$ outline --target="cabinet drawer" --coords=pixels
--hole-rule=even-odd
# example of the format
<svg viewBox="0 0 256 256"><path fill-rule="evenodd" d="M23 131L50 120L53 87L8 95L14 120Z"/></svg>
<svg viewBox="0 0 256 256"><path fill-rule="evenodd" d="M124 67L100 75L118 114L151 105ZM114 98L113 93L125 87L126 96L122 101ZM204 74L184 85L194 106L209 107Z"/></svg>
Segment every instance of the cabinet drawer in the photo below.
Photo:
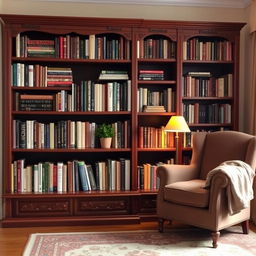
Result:
<svg viewBox="0 0 256 256"><path fill-rule="evenodd" d="M107 197L105 198L90 198L76 199L75 202L75 214L78 215L88 215L86 216L95 215L111 215L128 214L130 211L130 198L126 197L119 197L115 198L111 197Z"/></svg>
<svg viewBox="0 0 256 256"><path fill-rule="evenodd" d="M150 195L148 196L144 195L139 198L139 212L142 213L155 213L156 211L156 197L158 196L154 195Z"/></svg>
<svg viewBox="0 0 256 256"><path fill-rule="evenodd" d="M17 199L13 201L12 206L13 211L13 215L17 217L23 217L44 216L67 216L72 214L71 209L72 211L72 203L70 199L44 199L40 198L40 200L36 199Z"/></svg>

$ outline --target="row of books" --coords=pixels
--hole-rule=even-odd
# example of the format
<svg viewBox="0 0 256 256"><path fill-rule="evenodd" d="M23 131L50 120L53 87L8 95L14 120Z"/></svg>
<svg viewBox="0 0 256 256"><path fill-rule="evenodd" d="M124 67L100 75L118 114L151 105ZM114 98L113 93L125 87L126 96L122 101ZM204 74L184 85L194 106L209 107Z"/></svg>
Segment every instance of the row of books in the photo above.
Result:
<svg viewBox="0 0 256 256"><path fill-rule="evenodd" d="M108 35L97 35L93 34L86 36L81 36L69 34L65 35L57 36L53 36L52 39L47 40L30 38L29 36L25 35L18 34L16 37L16 57L40 57L68 59L130 59L131 43L129 40L127 40L122 36L110 34Z"/></svg>
<svg viewBox="0 0 256 256"><path fill-rule="evenodd" d="M24 94L19 92L15 92L14 97L14 110L19 111L58 111L62 112L67 111L131 111L131 80L121 82L110 82L105 84L97 83L90 81L82 81L80 85L72 84L71 91L63 90L54 94Z"/></svg>
<svg viewBox="0 0 256 256"><path fill-rule="evenodd" d="M100 147L99 139L95 135L95 130L99 126L94 122L92 122L64 120L55 122L43 123L33 120L13 120L13 148L30 149L44 149L67 148L79 149L92 148L96 148ZM118 121L111 124L114 131L111 147L114 148L130 148L130 120L125 121Z"/></svg>
<svg viewBox="0 0 256 256"><path fill-rule="evenodd" d="M137 100L138 110L140 112L144 111L146 105L147 106L164 106L165 111L168 112L175 112L176 106L176 92L171 88L170 88L159 90L150 89L145 87L140 87L138 90L137 96Z"/></svg>
<svg viewBox="0 0 256 256"><path fill-rule="evenodd" d="M95 83L91 81L82 81L80 85L72 84L72 97L71 102L72 102L70 111L131 111L131 79L126 81L119 82L115 81L106 83Z"/></svg>
<svg viewBox="0 0 256 256"><path fill-rule="evenodd" d="M160 184L160 180L156 172L157 167L158 167L166 163L167 164L174 164L174 158L170 158L164 162L159 162L155 164L145 163L141 165L137 166L138 182L138 189L147 190L155 190L159 189Z"/></svg>
<svg viewBox="0 0 256 256"><path fill-rule="evenodd" d="M150 81L154 80L157 81L164 80L164 71L162 70L139 70L139 80L145 80Z"/></svg>
<svg viewBox="0 0 256 256"><path fill-rule="evenodd" d="M49 67L36 64L13 63L12 66L12 86L17 87L43 87L66 86L72 86L73 80L72 69L67 67Z"/></svg>
<svg viewBox="0 0 256 256"><path fill-rule="evenodd" d="M160 38L145 38L147 39L137 41L137 58L147 58L162 59L175 58L176 56L176 43L168 39Z"/></svg>
<svg viewBox="0 0 256 256"><path fill-rule="evenodd" d="M157 127L144 126L140 126L139 128L138 145L139 148L173 148L174 146L174 133L166 132L164 131L164 127L157 128Z"/></svg>
<svg viewBox="0 0 256 256"><path fill-rule="evenodd" d="M186 97L232 97L233 91L232 89L233 85L233 75L231 74L227 74L227 75L220 77L216 78L212 77L194 77L190 75L184 76L183 79L183 96Z"/></svg>
<svg viewBox="0 0 256 256"><path fill-rule="evenodd" d="M222 61L230 61L233 59L232 48L232 43L229 41L225 40L219 41L221 40L215 40L209 41L202 37L196 37L183 42L183 59L186 60L204 60L209 61L213 60Z"/></svg>
<svg viewBox="0 0 256 256"><path fill-rule="evenodd" d="M197 103L193 104L183 104L183 115L187 122L192 124L195 123L219 123L223 124L227 123L230 124L232 120L231 119L231 108L232 108L230 104L202 104Z"/></svg>
<svg viewBox="0 0 256 256"><path fill-rule="evenodd" d="M51 163L53 162L40 162L36 164L31 164L25 165L25 160L23 159L16 160L12 163L11 170L11 188L12 192L67 192L90 191L98 190L101 191L120 191L130 190L131 168L129 159L121 158L117 160L109 159L105 161L101 161L97 162L93 165L87 164L83 161L74 160L74 161Z"/></svg>

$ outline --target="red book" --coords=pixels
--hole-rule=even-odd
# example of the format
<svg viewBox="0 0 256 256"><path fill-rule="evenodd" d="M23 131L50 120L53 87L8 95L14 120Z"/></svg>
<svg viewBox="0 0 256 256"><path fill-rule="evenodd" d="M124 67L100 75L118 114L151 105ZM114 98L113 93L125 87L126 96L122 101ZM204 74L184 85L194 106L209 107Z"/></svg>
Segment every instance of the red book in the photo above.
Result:
<svg viewBox="0 0 256 256"><path fill-rule="evenodd" d="M139 73L142 74L164 74L164 71L162 70L139 70Z"/></svg>

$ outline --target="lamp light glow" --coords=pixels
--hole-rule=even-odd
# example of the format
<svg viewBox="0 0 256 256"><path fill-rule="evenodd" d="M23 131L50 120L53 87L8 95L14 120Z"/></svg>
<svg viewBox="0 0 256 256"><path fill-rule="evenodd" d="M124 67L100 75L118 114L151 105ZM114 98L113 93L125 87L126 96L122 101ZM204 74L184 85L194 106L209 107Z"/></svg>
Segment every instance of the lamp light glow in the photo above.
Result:
<svg viewBox="0 0 256 256"><path fill-rule="evenodd" d="M165 129L164 130L168 132L190 132L190 130L183 116L172 116L165 127Z"/></svg>

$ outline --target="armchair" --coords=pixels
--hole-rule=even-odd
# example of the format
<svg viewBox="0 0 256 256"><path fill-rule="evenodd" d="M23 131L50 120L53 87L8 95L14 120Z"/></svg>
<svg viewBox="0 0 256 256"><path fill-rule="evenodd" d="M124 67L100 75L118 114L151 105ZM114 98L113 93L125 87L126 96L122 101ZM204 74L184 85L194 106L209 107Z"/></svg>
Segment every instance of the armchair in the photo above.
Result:
<svg viewBox="0 0 256 256"><path fill-rule="evenodd" d="M234 215L230 215L228 211L226 189L229 182L226 176L220 173L214 176L211 182L210 190L204 188L208 172L223 162L229 160L241 160L249 164L255 171L256 163L256 137L244 133L233 131L222 131L218 132L208 133L201 132L193 134L193 151L190 165L163 165L157 168L157 174L160 179L160 186L157 198L157 212L159 223L159 231L163 233L164 220L176 220L191 225L207 229L212 232L213 247L216 248L218 239L220 235L219 231L230 226L241 223L242 227L243 233L248 234L250 213L250 207L244 209Z"/></svg>

